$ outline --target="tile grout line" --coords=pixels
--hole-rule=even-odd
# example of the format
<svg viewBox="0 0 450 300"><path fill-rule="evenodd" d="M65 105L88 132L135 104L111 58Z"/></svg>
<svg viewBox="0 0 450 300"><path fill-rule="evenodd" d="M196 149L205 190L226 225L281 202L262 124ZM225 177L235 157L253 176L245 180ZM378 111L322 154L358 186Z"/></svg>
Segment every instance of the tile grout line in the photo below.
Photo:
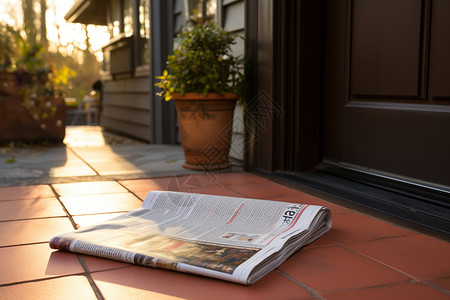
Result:
<svg viewBox="0 0 450 300"><path fill-rule="evenodd" d="M138 267L140 266L135 264L129 263L129 266L123 266L107 268L98 270L90 271L90 274L94 274L98 273L114 271L124 269Z"/></svg>
<svg viewBox="0 0 450 300"><path fill-rule="evenodd" d="M100 290L93 279L91 275L91 273L86 263L80 254L76 254L79 261L81 265L85 272L85 275L94 293L99 300L103 300L105 299Z"/></svg>
<svg viewBox="0 0 450 300"><path fill-rule="evenodd" d="M274 270L280 273L280 274L291 281L307 290L312 296L319 299L323 300L326 299L322 297L318 292L306 285L293 278L287 274L281 271L278 268Z"/></svg>
<svg viewBox="0 0 450 300"><path fill-rule="evenodd" d="M245 198L249 198L249 196L242 193L234 190L230 188L218 180L214 181L220 186L226 189L227 190L240 195Z"/></svg>
<svg viewBox="0 0 450 300"><path fill-rule="evenodd" d="M407 280L387 283L369 286L358 287L348 288L340 288L333 290L327 291L325 292L325 296L329 295L327 294L342 293L356 291L369 290L373 290L382 288L387 287L392 287L410 282L412 282L413 281L409 279Z"/></svg>
<svg viewBox="0 0 450 300"><path fill-rule="evenodd" d="M116 182L121 186L127 190L127 191L133 195L142 202L146 199L143 200L138 196L134 193L136 192L134 192L121 183L119 180L115 180L115 182Z"/></svg>
<svg viewBox="0 0 450 300"><path fill-rule="evenodd" d="M445 288L438 285L430 281L426 280L422 282L424 283L422 284L425 284L445 294L450 296L450 291Z"/></svg>
<svg viewBox="0 0 450 300"><path fill-rule="evenodd" d="M74 151L71 147L67 147L67 149L68 149L79 159L84 163L91 169L95 172L97 176L101 176L101 174L95 169L84 159Z"/></svg>
<svg viewBox="0 0 450 300"><path fill-rule="evenodd" d="M64 275L54 275L56 276L42 278L34 279L20 281L1 284L0 283L0 287L5 287L18 285L30 283L34 283L46 281L50 281L51 280L64 278L69 277L82 276L85 274L82 272L78 272L80 273L76 273Z"/></svg>
<svg viewBox="0 0 450 300"><path fill-rule="evenodd" d="M77 254L76 255L82 267L85 272L85 276L89 283L94 293L99 300L103 300L105 299L102 294L100 290L91 276L87 265L81 255ZM67 209L62 201L61 202L60 196L51 184L49 186L59 202L70 221L74 229L78 229L76 222L75 222Z"/></svg>
<svg viewBox="0 0 450 300"><path fill-rule="evenodd" d="M8 202L25 201L31 201L48 199L52 199L54 197L52 196L37 196L32 198L28 198L10 199L6 199L0 200L0 203ZM16 186L9 186L14 188L18 186ZM5 187L1 187L0 185L0 188L4 188Z"/></svg>
<svg viewBox="0 0 450 300"><path fill-rule="evenodd" d="M60 196L54 188L53 185L49 184L49 186L53 193L54 193L57 200L60 204L62 208L72 225L74 229L78 229L76 222L73 219L73 218L67 209L62 201L61 202Z"/></svg>
<svg viewBox="0 0 450 300"><path fill-rule="evenodd" d="M109 215L113 214L124 213L129 212L129 210L119 210L121 211L104 212L97 212L81 214L76 214L70 215L73 217L93 216L102 215Z"/></svg>
<svg viewBox="0 0 450 300"><path fill-rule="evenodd" d="M28 246L44 244L48 244L49 241L44 241L42 242L35 242L20 244L8 245L4 245L0 246L0 249L7 248L15 247Z"/></svg>
<svg viewBox="0 0 450 300"><path fill-rule="evenodd" d="M65 215L61 215L59 216L52 216L34 217L18 219L0 220L0 223L7 222L24 221L42 220L51 219L55 219L68 217Z"/></svg>
<svg viewBox="0 0 450 300"><path fill-rule="evenodd" d="M413 280L414 282L423 283L423 281L408 273L388 264L383 262L363 253L356 250L352 249L337 241L335 241L338 245L352 252L362 256L379 264L390 269L399 273Z"/></svg>

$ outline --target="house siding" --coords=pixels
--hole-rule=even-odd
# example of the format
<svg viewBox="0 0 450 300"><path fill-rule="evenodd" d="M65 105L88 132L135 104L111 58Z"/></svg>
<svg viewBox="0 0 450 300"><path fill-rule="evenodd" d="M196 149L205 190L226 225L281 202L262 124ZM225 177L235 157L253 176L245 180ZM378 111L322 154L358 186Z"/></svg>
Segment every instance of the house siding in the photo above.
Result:
<svg viewBox="0 0 450 300"><path fill-rule="evenodd" d="M107 130L118 132L149 142L153 142L152 131L152 109L150 101L150 94L149 79L147 75L144 77L111 80L103 81L102 126Z"/></svg>
<svg viewBox="0 0 450 300"><path fill-rule="evenodd" d="M182 0L174 0L174 4L173 5L174 9L173 14L173 23L174 23L173 27L174 31L174 35L179 32L185 22L185 19L183 15L183 7Z"/></svg>
<svg viewBox="0 0 450 300"><path fill-rule="evenodd" d="M245 37L245 2L242 0L224 0L218 10L218 23L226 29L235 33L239 36ZM240 104L237 104L234 114L232 143L230 153L230 157L242 163L244 159L245 141L244 110ZM233 54L237 56L243 56L245 53L245 42L242 38L238 38L232 48Z"/></svg>

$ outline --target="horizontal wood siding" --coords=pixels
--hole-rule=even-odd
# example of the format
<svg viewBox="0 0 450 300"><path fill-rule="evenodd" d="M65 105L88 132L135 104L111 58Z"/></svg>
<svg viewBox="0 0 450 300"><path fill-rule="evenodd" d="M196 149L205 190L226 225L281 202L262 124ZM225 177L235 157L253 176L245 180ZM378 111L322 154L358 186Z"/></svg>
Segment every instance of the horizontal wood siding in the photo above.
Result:
<svg viewBox="0 0 450 300"><path fill-rule="evenodd" d="M245 25L245 5L244 1L236 1L229 4L223 6L223 24L222 24L224 28L230 31L239 31L244 29Z"/></svg>
<svg viewBox="0 0 450 300"><path fill-rule="evenodd" d="M152 139L151 134L147 127L144 127L136 124L115 119L108 118L104 118L102 122L103 129L113 132L118 133L137 138L141 139L145 141L149 141Z"/></svg>
<svg viewBox="0 0 450 300"><path fill-rule="evenodd" d="M182 11L183 4L182 6L182 0L174 0L174 16L173 14L174 24L173 28L175 34L179 32L181 29L185 21L182 13L183 9Z"/></svg>
<svg viewBox="0 0 450 300"><path fill-rule="evenodd" d="M106 106L103 110L104 117L120 120L127 122L130 122L130 120L139 125L144 125L150 126L150 120L148 117L148 111L138 110L140 109L134 109L122 107Z"/></svg>
<svg viewBox="0 0 450 300"><path fill-rule="evenodd" d="M127 93L150 93L149 79L147 75L142 77L136 77L132 78L120 79L109 81L104 82L103 92L110 93L124 92Z"/></svg>
<svg viewBox="0 0 450 300"><path fill-rule="evenodd" d="M151 107L148 94L140 93L126 93L121 92L117 93L111 93L108 97L104 102L111 106L118 107L132 108L136 109L149 110L151 109ZM126 101L123 100L126 99Z"/></svg>
<svg viewBox="0 0 450 300"><path fill-rule="evenodd" d="M103 81L103 88L102 113L102 126L107 130L120 133L150 142L152 142L152 116L149 77L136 77L126 79Z"/></svg>
<svg viewBox="0 0 450 300"><path fill-rule="evenodd" d="M235 40L236 43L232 45L231 46L232 51L237 55L244 55L245 51L245 43L244 39L240 38L240 37L244 37L245 33L243 29L242 31L237 31L236 34L238 34L239 37Z"/></svg>

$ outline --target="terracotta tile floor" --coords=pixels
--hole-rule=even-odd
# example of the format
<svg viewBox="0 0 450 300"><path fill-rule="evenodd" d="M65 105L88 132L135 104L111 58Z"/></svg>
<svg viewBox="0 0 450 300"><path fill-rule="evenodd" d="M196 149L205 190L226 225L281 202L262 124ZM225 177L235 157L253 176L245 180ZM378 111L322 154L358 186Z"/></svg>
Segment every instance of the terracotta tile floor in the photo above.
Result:
<svg viewBox="0 0 450 300"><path fill-rule="evenodd" d="M355 299L450 299L450 244L446 242L382 221L248 173L226 173L134 180L88 182L0 188L0 299L145 299ZM140 267L94 257L54 251L48 247L48 241L53 235L99 222L140 206L149 190L169 190L278 200L329 206L333 214L333 227L327 234L295 254L278 268L253 285L245 286L208 278L162 270Z"/></svg>

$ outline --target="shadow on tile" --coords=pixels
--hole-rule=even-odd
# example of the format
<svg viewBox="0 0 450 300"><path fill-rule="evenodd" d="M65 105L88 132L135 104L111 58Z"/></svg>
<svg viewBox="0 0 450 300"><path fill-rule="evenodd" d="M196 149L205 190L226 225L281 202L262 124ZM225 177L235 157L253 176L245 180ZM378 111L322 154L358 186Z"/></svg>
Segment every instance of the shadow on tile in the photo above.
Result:
<svg viewBox="0 0 450 300"><path fill-rule="evenodd" d="M54 251L50 254L45 271L45 275L60 275L68 273L72 274L75 273L83 273L84 271L78 259L76 254L60 251Z"/></svg>
<svg viewBox="0 0 450 300"><path fill-rule="evenodd" d="M93 273L92 276L100 290L106 299L111 299L120 298L120 295L127 295L128 298L144 298L171 299L175 298L192 299L307 299L312 299L312 295L305 289L286 278L275 270L253 285L247 286L210 278L164 270L141 267L132 267L103 272Z"/></svg>

